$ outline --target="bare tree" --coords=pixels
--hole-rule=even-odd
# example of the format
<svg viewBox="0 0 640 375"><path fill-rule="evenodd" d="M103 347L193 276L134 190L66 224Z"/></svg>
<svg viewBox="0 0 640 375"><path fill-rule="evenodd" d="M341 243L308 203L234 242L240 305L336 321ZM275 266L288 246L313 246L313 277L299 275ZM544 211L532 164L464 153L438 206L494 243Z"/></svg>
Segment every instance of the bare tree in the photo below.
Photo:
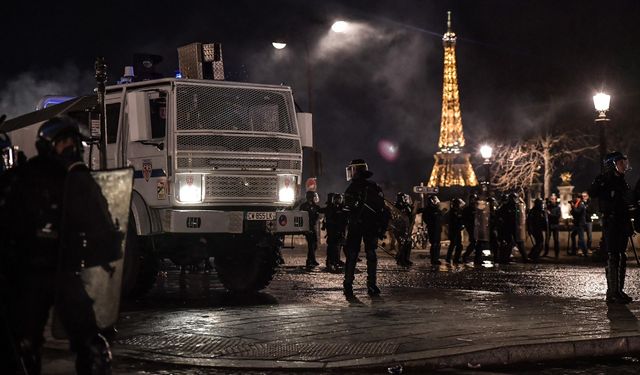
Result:
<svg viewBox="0 0 640 375"><path fill-rule="evenodd" d="M579 156L590 150L597 149L597 145L589 135L564 133L558 134L547 133L527 140L515 141L509 144L497 146L495 161L492 166L493 184L498 190L515 190L526 191L542 174L544 190L544 196L548 197L551 193L551 180L557 164L561 162L572 162Z"/></svg>

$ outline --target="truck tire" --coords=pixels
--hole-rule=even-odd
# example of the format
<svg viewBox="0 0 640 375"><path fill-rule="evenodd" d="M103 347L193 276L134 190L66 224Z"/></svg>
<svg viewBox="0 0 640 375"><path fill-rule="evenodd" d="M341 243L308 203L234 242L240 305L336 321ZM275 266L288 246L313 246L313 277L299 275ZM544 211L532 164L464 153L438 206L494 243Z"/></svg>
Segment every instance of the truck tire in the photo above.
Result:
<svg viewBox="0 0 640 375"><path fill-rule="evenodd" d="M159 267L159 261L152 251L152 247L148 238L136 234L134 218L130 217L127 236L123 270L122 291L122 297L125 299L131 299L143 296L152 288L155 283Z"/></svg>
<svg viewBox="0 0 640 375"><path fill-rule="evenodd" d="M268 286L277 270L278 263L277 246L258 246L254 245L249 251L248 247L238 248L222 253L216 255L214 259L215 268L222 284L230 291L236 293L253 293L263 289Z"/></svg>

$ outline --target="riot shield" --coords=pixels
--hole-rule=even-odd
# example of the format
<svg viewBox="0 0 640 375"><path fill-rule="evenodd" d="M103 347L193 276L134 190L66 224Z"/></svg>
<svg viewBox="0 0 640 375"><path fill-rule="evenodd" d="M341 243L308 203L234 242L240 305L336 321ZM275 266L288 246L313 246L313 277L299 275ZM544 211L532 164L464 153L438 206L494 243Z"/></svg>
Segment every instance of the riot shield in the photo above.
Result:
<svg viewBox="0 0 640 375"><path fill-rule="evenodd" d="M477 241L481 241L490 242L490 222L489 224L490 216L490 208L489 203L485 200L476 200L476 206L474 222L474 233Z"/></svg>
<svg viewBox="0 0 640 375"><path fill-rule="evenodd" d="M118 316L123 271L124 255L133 183L133 172L131 168L117 170L97 171L92 172L93 177L100 187L107 202L113 223L121 233L119 246L121 254L120 258L109 262L109 268L102 265L96 265L84 268L81 273L81 277L88 295L94 300L94 310L99 328L105 328L114 324Z"/></svg>
<svg viewBox="0 0 640 375"><path fill-rule="evenodd" d="M527 236L526 219L526 207L524 202L517 203L516 220L516 234L515 232L516 241L525 241Z"/></svg>
<svg viewBox="0 0 640 375"><path fill-rule="evenodd" d="M126 238L133 184L133 168L112 170L96 171L82 173L70 172L65 185L60 260L54 323L52 331L55 338L65 338L66 334L61 324L63 320L69 323L69 315L75 315L81 318L93 312L97 328L102 329L111 327L118 318ZM70 304L81 300L70 314ZM79 273L79 278L73 275Z"/></svg>

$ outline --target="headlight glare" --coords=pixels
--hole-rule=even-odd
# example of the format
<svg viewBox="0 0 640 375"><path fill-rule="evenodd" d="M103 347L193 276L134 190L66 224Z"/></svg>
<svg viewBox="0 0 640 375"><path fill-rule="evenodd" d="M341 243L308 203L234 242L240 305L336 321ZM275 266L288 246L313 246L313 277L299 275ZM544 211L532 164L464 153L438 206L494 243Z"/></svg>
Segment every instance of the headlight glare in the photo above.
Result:
<svg viewBox="0 0 640 375"><path fill-rule="evenodd" d="M177 200L182 203L199 203L203 201L203 174L177 174L176 176L177 194Z"/></svg>
<svg viewBox="0 0 640 375"><path fill-rule="evenodd" d="M287 203L289 204L294 202L296 197L297 176L289 175L278 175L278 201L283 203Z"/></svg>

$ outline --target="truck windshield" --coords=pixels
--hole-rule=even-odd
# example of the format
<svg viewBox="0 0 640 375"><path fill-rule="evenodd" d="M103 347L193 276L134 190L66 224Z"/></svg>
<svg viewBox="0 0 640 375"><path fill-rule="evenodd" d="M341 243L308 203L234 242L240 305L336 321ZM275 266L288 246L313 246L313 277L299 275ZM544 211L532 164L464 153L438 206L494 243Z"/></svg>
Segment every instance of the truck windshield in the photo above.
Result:
<svg viewBox="0 0 640 375"><path fill-rule="evenodd" d="M177 90L177 130L221 130L243 132L271 132L291 134L297 134L288 109L293 107L288 103L289 97L283 92L273 90L250 88L239 88L185 85L178 85Z"/></svg>

